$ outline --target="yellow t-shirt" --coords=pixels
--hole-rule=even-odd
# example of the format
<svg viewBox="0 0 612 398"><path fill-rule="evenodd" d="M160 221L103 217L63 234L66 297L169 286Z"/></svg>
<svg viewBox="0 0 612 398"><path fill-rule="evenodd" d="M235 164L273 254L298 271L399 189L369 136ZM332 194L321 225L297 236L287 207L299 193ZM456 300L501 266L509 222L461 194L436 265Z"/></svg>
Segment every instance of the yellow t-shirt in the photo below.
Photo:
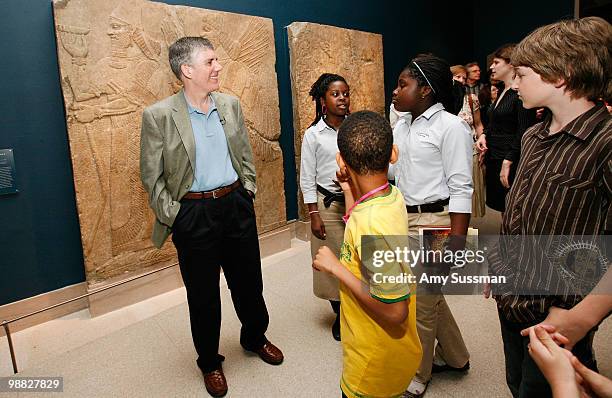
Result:
<svg viewBox="0 0 612 398"><path fill-rule="evenodd" d="M368 315L352 292L341 283L340 289L341 309L341 325L343 352L343 372L341 382L342 391L348 398L380 398L397 397L404 393L420 364L422 355L422 350L416 328L416 303L414 293L414 285L399 277L399 282L382 279L382 275L402 276L410 274L409 266L392 260L382 266L372 261L374 250L394 250L394 247L407 246L408 222L404 200L398 189L393 186L389 194L364 201L354 208L346 226L340 261L356 276L366 283L372 297L387 303L409 300L409 313L404 323L391 329L384 329ZM362 247L362 237L372 235L377 237L366 237Z"/></svg>

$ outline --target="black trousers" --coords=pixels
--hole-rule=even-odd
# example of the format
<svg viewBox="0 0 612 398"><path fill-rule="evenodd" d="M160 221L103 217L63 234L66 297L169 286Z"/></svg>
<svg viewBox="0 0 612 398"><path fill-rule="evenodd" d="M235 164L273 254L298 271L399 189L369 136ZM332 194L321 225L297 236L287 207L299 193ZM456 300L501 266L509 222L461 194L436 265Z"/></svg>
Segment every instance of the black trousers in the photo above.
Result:
<svg viewBox="0 0 612 398"><path fill-rule="evenodd" d="M509 322L501 312L499 315L505 358L507 384L514 398L525 398L536 397L541 398L552 397L552 392L548 383L536 364L530 356L528 352L529 337L524 337L519 334L522 329L535 325L540 322L526 323L517 323ZM593 370L597 371L592 345L595 331L591 331L573 347L572 352L584 365Z"/></svg>
<svg viewBox="0 0 612 398"><path fill-rule="evenodd" d="M502 186L500 179L500 174L503 161L502 159L497 159L485 158L485 164L486 170L485 177L486 205L491 208L498 211L503 212L505 211L505 202L506 196L509 190ZM510 168L509 182L512 186L514 180L517 168L517 164L515 161Z"/></svg>
<svg viewBox="0 0 612 398"><path fill-rule="evenodd" d="M263 287L259 246L253 202L248 192L242 186L227 195L218 199L182 200L180 209L172 228L172 239L177 250L180 269L187 293L192 336L198 356L197 365L205 372L209 372L217 368L224 358L218 353L221 321L221 307L219 281L222 267L230 290L235 310L242 324L240 335L240 343L245 349L256 350L265 343L265 332L268 326L269 318L263 295Z"/></svg>

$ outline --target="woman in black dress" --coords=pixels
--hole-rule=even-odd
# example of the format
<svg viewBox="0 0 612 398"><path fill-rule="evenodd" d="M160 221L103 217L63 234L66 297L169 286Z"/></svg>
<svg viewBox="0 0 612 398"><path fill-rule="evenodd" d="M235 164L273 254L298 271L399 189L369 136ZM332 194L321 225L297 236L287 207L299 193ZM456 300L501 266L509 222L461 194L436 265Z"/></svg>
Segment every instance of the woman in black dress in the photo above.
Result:
<svg viewBox="0 0 612 398"><path fill-rule="evenodd" d="M512 183L520 155L521 138L526 129L535 123L535 111L525 109L516 91L511 88L514 78L514 68L510 62L510 57L515 45L507 44L495 51L493 61L490 68L492 73L491 77L504 83L503 88L499 94L497 100L489 107L488 114L489 123L478 140L477 147L482 151L486 151L485 160L486 174L485 178L486 188L486 206L501 212L505 212L505 197Z"/></svg>

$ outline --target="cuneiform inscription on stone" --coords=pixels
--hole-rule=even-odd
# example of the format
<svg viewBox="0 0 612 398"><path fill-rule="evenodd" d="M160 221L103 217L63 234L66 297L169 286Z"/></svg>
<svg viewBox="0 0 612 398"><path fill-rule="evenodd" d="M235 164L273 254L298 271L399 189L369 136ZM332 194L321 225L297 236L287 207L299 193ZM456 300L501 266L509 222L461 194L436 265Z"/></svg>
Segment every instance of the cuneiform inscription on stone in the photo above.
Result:
<svg viewBox="0 0 612 398"><path fill-rule="evenodd" d="M350 86L351 100L351 112L368 109L384 115L384 78L382 36L377 34L312 23L294 22L288 27L294 127L294 140L297 172L299 176L301 146L304 132L315 118L315 105L308 93L312 85L322 73L334 73L343 76ZM300 191L299 197L300 215L302 219L307 218Z"/></svg>
<svg viewBox="0 0 612 398"><path fill-rule="evenodd" d="M65 100L68 130L87 279L92 284L129 272L177 261L175 251L169 240L160 250L154 249L150 239L154 216L148 205L148 199L140 181L139 166L140 132L142 112L145 107L179 91L182 87L168 66L168 46L181 36L203 36L210 39L224 68L221 74L221 91L240 98L255 158L258 180L258 193L255 205L259 232L265 232L286 223L282 153L278 141L280 134L279 107L272 21L269 19L141 0L54 0L55 25L63 95Z"/></svg>

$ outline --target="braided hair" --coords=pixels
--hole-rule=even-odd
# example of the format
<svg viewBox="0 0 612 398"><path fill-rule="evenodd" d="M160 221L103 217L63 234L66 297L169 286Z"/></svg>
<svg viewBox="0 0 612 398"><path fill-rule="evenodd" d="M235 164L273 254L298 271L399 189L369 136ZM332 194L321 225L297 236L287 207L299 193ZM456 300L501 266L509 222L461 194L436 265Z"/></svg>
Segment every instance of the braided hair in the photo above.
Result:
<svg viewBox="0 0 612 398"><path fill-rule="evenodd" d="M310 126L315 126L324 115L320 99L324 98L327 91L331 83L338 81L344 82L348 87L348 84L345 79L341 76L336 74L328 73L323 73L313 84L310 89L309 94L315 102L316 108L316 113L314 121L312 122Z"/></svg>
<svg viewBox="0 0 612 398"><path fill-rule="evenodd" d="M418 87L429 86L432 88L433 103L441 102L448 112L456 114L457 112L453 94L453 81L450 66L445 60L432 54L419 54L405 67L402 73L407 73L418 82Z"/></svg>

